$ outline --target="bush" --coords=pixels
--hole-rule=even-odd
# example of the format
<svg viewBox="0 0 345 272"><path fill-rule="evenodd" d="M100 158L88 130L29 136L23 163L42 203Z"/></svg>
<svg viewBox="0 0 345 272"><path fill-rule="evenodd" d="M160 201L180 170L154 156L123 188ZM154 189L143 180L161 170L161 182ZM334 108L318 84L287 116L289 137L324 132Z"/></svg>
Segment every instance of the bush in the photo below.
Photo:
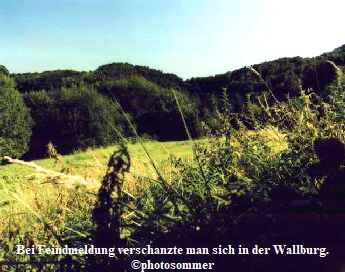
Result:
<svg viewBox="0 0 345 272"><path fill-rule="evenodd" d="M25 105L22 96L15 88L15 84L14 80L0 72L0 156L9 156L19 158L28 150L28 145L32 131L33 122L28 109Z"/></svg>

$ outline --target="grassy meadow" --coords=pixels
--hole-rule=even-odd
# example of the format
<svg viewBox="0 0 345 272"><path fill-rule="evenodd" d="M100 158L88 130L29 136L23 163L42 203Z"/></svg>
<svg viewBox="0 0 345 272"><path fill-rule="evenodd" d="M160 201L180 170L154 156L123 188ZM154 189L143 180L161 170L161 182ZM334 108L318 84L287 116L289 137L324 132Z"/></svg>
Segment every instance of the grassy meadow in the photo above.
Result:
<svg viewBox="0 0 345 272"><path fill-rule="evenodd" d="M0 232L2 237L8 237L1 240L9 245L18 243L24 239L26 234L38 240L47 240L46 234L52 238L45 226L43 221L50 225L58 234L71 231L83 236L84 224L90 224L90 213L96 200L96 190L89 192L82 188L74 188L68 191L63 184L55 184L54 181L32 177L36 169L15 163L1 166L0 187L0 209L1 217ZM78 151L71 155L63 156L61 162L57 163L51 158L31 161L45 169L49 169L59 173L66 173L70 175L78 175L86 179L91 178L101 181L106 172L109 159L111 155L117 147L113 146L106 148L89 149L85 151ZM131 157L131 170L126 176L124 188L131 194L136 194L150 185L148 179L156 179L157 175L141 145L137 143L128 145L128 150ZM143 142L155 163L167 178L174 174L174 170L169 162L169 157L173 154L188 162L193 160L192 144L188 141L164 142ZM207 139L195 141L207 145ZM21 235L12 236L11 232L16 232ZM0 257L4 258L4 251L1 251ZM64 221L72 218L72 222L68 223ZM76 228L75 223L83 224Z"/></svg>
<svg viewBox="0 0 345 272"><path fill-rule="evenodd" d="M1 166L0 187L0 208L1 218L0 231L2 238L1 242L9 247L7 252L2 250L0 257L5 259L11 256L11 245L29 243L56 243L56 235L68 238L73 237L86 237L92 228L90 217L91 211L97 199L95 190L89 191L82 187L71 187L64 184L57 184L52 180L40 176L34 177L35 169L15 163ZM127 145L131 160L130 172L125 175L123 190L134 196L140 195L143 190L147 189L152 181L157 180L158 176L142 145L144 145L159 170L168 182L179 175L178 170L174 167L169 159L172 156L180 158L187 164L196 164L195 155L193 151L193 145L204 146L206 147L212 145L212 138L207 138L191 141L180 141L166 142L150 141ZM112 146L107 148L89 149L85 151L77 151L71 155L63 156L61 162L56 163L53 158L30 161L46 169L61 173L80 176L86 179L91 178L101 181L106 172L109 159L111 155L118 147ZM277 129L268 128L255 132L246 132L244 137L251 138L264 139L274 155L288 147L283 135ZM225 138L218 139L221 143L225 143Z"/></svg>

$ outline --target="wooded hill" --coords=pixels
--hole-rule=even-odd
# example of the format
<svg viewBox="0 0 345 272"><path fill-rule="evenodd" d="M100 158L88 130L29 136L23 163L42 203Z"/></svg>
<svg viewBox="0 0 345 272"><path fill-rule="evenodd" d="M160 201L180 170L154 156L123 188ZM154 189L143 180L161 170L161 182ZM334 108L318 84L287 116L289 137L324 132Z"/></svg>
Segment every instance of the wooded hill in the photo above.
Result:
<svg viewBox="0 0 345 272"><path fill-rule="evenodd" d="M181 140L187 137L173 93L170 89L174 89L193 137L204 136L203 123L212 127L212 121L217 108L219 109L222 96L225 91L232 107L230 111L239 113L243 112L250 102L255 104L259 95L267 92L269 98L268 86L272 91L275 97L281 101L301 94L301 90L312 89L326 99L332 88L341 86L343 80L341 70L345 72L345 44L331 52L312 58L283 58L254 65L255 72L247 67L213 76L193 78L184 81L180 77L144 66L136 66L126 63L113 63L100 66L94 71L57 70L35 73L10 74L6 67L0 65L1 82L5 82L0 89L16 89L22 94L25 104L29 109L34 123L26 157L33 158L45 156L45 146L50 140L63 155L77 149L92 146L104 146L114 143L121 137L134 137L133 133L122 113L122 108L135 125L139 134L155 137L159 140ZM3 136L0 131L0 138L13 138L10 132ZM12 84L9 80L14 80L16 85ZM7 126L3 121L0 125ZM14 152L15 157L20 154Z"/></svg>

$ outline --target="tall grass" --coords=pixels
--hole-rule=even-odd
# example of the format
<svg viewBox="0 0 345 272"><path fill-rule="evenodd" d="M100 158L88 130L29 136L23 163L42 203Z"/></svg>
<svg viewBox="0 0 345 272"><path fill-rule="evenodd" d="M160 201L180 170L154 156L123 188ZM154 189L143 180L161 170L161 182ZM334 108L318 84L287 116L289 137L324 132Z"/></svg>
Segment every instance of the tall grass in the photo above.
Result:
<svg viewBox="0 0 345 272"><path fill-rule="evenodd" d="M8 213L1 219L8 228L2 230L1 247L6 249L1 257L7 260L18 260L18 256L13 255L11 245L23 243L67 244L72 247L87 244L103 247L117 247L123 245L137 247L149 245L210 247L214 245L259 244L269 244L296 236L301 238L300 244L306 240L293 230L284 228L284 219L277 213L287 205L295 214L299 212L278 197L289 197L288 201L318 199L318 185L307 176L306 170L316 159L313 149L313 143L316 138L335 137L345 142L343 109L345 105L344 86L339 86L332 91L327 104L310 90L301 92L299 97L291 98L283 102L273 99L274 103L268 104L272 99L264 94L258 97L259 105L249 103L242 114L231 114L229 101L225 95L222 102L223 108L219 110L215 122L220 124L218 131L208 135L208 145L202 145L190 138L193 145L193 155L187 161L173 155L162 165L155 160L144 143L138 138L139 143L147 156L147 166L130 158L127 148L123 145L109 157L108 165L100 162L97 169L101 172L107 170L97 195L78 190L65 192L62 188L39 190L30 182L22 183L23 188L12 187L4 183L2 191L2 210ZM73 256L72 260L82 269L92 271L104 269L122 271L128 269L131 256L112 258L101 256ZM280 264L269 256L265 256L259 260L251 256L237 255L230 260L233 266L239 265L242 271L265 271L268 264L278 270ZM12 223L15 214L22 216L30 215L33 229L23 228L18 221ZM166 260L164 255L150 257L152 262ZM310 264L317 269L322 266L318 260ZM234 120L240 125L236 131L231 125ZM49 257L54 260L67 259L64 256ZM247 130L244 120L252 126L254 130ZM36 256L22 256L21 259L40 258ZM309 212L317 212L317 207L311 207ZM296 265L296 261L288 259L291 265ZM183 120L183 112L176 101ZM130 173L130 166L137 168ZM28 207L23 215L23 206ZM188 128L184 122L186 131L189 136ZM133 126L134 134L138 137Z"/></svg>
<svg viewBox="0 0 345 272"><path fill-rule="evenodd" d="M343 107L345 100L342 94L343 86L332 90L330 97L330 103L326 103L310 90L301 92L299 97L288 99L284 102L267 103L269 97L261 96L258 101L264 101L256 112L251 109L249 104L246 112L241 115L228 113L229 106L225 96L223 103L225 109L218 114L219 122L223 124L221 131L210 136L210 145L202 147L195 144L195 163L186 163L172 156L171 161L179 173L170 180L170 190L156 182L144 191L141 198L131 203L139 216L131 218L133 227L129 226L131 241L139 246L146 244L177 244L181 245L202 244L264 243L269 244L279 239L283 240L290 236L310 242L311 237L307 235L304 237L290 229L287 233L274 222L281 222L275 204L282 209L287 208L304 213L320 213L318 201L318 187L306 173L306 168L317 159L313 151L313 142L318 138L336 137L344 142L344 130ZM259 271L259 264L251 257L234 260L240 262L247 258L242 268L251 271ZM288 206L304 200L308 200L301 210ZM249 120L254 128L254 132L247 129L241 120ZM235 119L240 126L239 130L232 129L231 119ZM316 215L310 220L316 224L318 219ZM253 260L257 268L251 267ZM281 198L288 198L287 204ZM276 202L270 202L276 197Z"/></svg>

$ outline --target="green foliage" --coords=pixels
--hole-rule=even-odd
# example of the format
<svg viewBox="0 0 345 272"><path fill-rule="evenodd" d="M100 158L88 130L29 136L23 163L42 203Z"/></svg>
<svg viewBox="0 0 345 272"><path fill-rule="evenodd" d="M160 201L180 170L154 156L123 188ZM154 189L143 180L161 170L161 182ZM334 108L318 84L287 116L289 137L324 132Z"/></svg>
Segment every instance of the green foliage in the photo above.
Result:
<svg viewBox="0 0 345 272"><path fill-rule="evenodd" d="M169 180L165 179L152 159L151 163L156 172L158 179L149 178L148 186L142 191L132 195L123 190L124 172L129 171L129 156L125 148L111 156L92 217L95 228L87 227L91 234L88 238L65 238L70 245L93 244L104 247L159 245L170 246L209 246L245 244L302 244L328 241L328 237L333 237L332 242L343 242L344 232L339 228L330 229L319 226L332 220L325 220L316 213L324 212L319 194L320 181L311 179L305 171L316 159L313 148L316 139L330 137L345 140L344 109L345 103L343 74L333 63L318 60L314 63L309 59L289 58L254 66L254 74L247 69L206 79L195 79L188 83L193 90L200 90L205 87L205 92L201 94L201 107L213 104L215 109L204 109L205 125L210 141L208 145L194 145L194 161L185 161L176 157L170 159L175 172ZM103 92L109 92L119 99L126 112L134 113L134 118L139 127L153 122L161 129L167 128L159 122L166 122L175 129L183 128L182 121L178 127L168 120L176 120L179 109L188 118L193 115L199 100L194 101L183 92L175 92L181 107L177 109L169 91L137 75L132 74L133 67L119 65L119 71L109 68L110 76L96 86ZM48 121L58 125L56 130L64 141L70 137L81 145L88 140L84 135L93 135L93 140L101 133L100 140L111 141L102 130L105 123L101 123L102 118L93 112L102 111L101 106L108 103L105 97L87 87L79 86L52 92L30 93L26 95L27 102L38 110L33 114L45 125ZM303 261L285 258L280 259L269 253L258 260L250 254L234 254L231 261L232 267L241 266L241 271L267 271L267 264L275 271L292 271L291 267L306 264L314 266L312 270L316 271L322 263L318 257L311 262L304 261L308 256L301 256ZM123 254L118 259L97 255L89 256L86 264L90 270L119 269L127 258ZM164 261L170 256L150 256L151 263ZM320 89L302 91L305 84L313 84ZM308 219L308 228L299 219L305 215ZM206 91L218 87L213 98ZM108 121L116 112L107 115L108 111L104 113ZM46 131L54 131L55 127L44 127ZM202 258L217 258L213 254ZM232 128L235 121L238 130ZM248 123L253 130L247 130ZM87 74L90 79L95 75ZM109 78L119 76L116 80Z"/></svg>
<svg viewBox="0 0 345 272"><path fill-rule="evenodd" d="M24 103L22 96L15 88L15 83L13 79L5 75L0 73L0 156L21 157L28 149L28 145L32 131L33 122L29 112Z"/></svg>
<svg viewBox="0 0 345 272"><path fill-rule="evenodd" d="M134 66L128 63L111 63L98 67L93 74L93 80L96 81L110 80L114 80L131 77L131 76L136 75L144 78L149 81L158 85L164 88L172 88L179 89L182 87L183 83L182 79L177 76L173 74L167 73L157 70L144 66Z"/></svg>
<svg viewBox="0 0 345 272"><path fill-rule="evenodd" d="M126 112L131 115L140 135L145 134L155 137L160 140L174 140L187 138L182 123L169 90L175 89L183 102L181 104L193 137L197 137L202 135L201 121L216 128L214 120L217 114L210 96L214 96L214 100L221 100L225 88L231 104L231 109L233 113L241 114L248 109L247 105L251 104L253 110L258 103L258 98L268 92L274 95L266 96L268 105L273 104L275 99L282 102L287 101L288 97L292 98L300 96L302 90L311 89L326 102L332 90L339 87L342 80L339 74L345 66L343 46L314 58L282 58L252 66L259 74L254 73L245 67L226 73L208 77L194 78L184 81L176 75L167 73L144 66L135 66L128 63L112 63L100 66L95 71L83 72L68 70L47 71L42 73L35 73L13 74L20 92L26 92L43 90L54 91L63 88L70 89L74 86L82 87L84 85L95 88L112 99L116 97ZM256 109L256 117L261 110ZM340 67L335 68L334 63ZM248 128L251 124L245 124Z"/></svg>
<svg viewBox="0 0 345 272"><path fill-rule="evenodd" d="M107 171L98 195L98 200L92 214L92 218L95 228L88 227L91 234L88 238L66 238L65 242L70 245L91 244L100 247L143 246L214 247L221 245L284 244L288 241L297 244L315 243L321 237L332 237L327 228L311 227L306 228L298 218L308 217L308 224L319 226L325 222L318 214L321 208L318 193L318 184L306 174L306 168L317 159L313 152L313 143L316 138L334 137L345 141L343 107L345 103L342 83L340 87L332 91L329 103L324 102L315 93L301 91L300 95L283 102L268 105L266 96L257 96L259 107L254 107L250 96L247 103L242 114L232 114L228 97L224 96L215 115L217 125L214 133L209 135L210 141L208 145L194 145L195 161L187 162L174 156L170 159L176 173L168 180L164 179L156 166L157 180L150 179L147 188L135 195L123 191L124 173L129 170L130 160L127 150L123 147L110 158ZM258 260L251 254L246 255L234 254L232 258L232 265L241 267L241 271L267 271L267 263L276 270L283 265L290 268L299 264L301 259L279 259L274 255L266 255ZM128 257L122 254L118 259L100 255L90 255L80 260L80 264L84 263L89 271L128 267ZM50 98L63 100L78 97L78 91L66 90ZM168 260L169 256L160 255L150 257L151 262L160 262ZM249 120L256 130L250 132L243 124L243 120ZM240 126L238 130L232 129L231 122L235 118ZM201 257L218 261L217 256L211 255ZM314 259L313 265L317 268L322 262ZM42 100L50 101L46 94L41 93ZM297 219L289 215L296 214ZM302 256L303 260L309 256Z"/></svg>
<svg viewBox="0 0 345 272"><path fill-rule="evenodd" d="M142 245L149 244L156 245L165 244L181 246L185 245L254 244L274 244L285 239L308 243L316 241L315 234L324 235L324 230L320 228L311 233L309 229L301 227L298 231L285 225L290 219L284 213L309 214L311 224L320 224L318 217L311 214L320 212L320 202L318 202L318 183L310 178L306 173L308 166L315 161L313 142L318 138L335 137L345 142L343 109L344 99L341 88L332 92L330 103L323 102L315 93L301 91L300 95L285 102L280 102L270 105L263 101L264 97L259 97L260 108L252 108L244 111L242 115L229 115L229 100L224 96L223 107L215 116L222 125L219 131L213 134L209 146L194 146L196 160L193 164L174 157L170 158L177 172L170 182L160 178L156 181L137 198L123 208L129 213L134 212L127 227L131 230L130 240ZM261 265L251 257L247 256L240 260L232 259L233 263L239 262L244 271L266 271L250 269L250 263L254 262L256 269ZM255 131L248 131L242 123L240 116L243 120L250 119ZM233 130L230 121L237 117L239 125L239 131ZM279 266L270 256L266 256L267 262ZM296 224L303 224L297 220Z"/></svg>
<svg viewBox="0 0 345 272"><path fill-rule="evenodd" d="M9 71L8 70L4 65L0 65L0 74L3 74L7 76L9 75Z"/></svg>
<svg viewBox="0 0 345 272"><path fill-rule="evenodd" d="M310 88L318 94L327 98L329 92L334 86L338 86L339 80L338 74L345 66L343 45L330 53L326 53L316 58L303 58L299 57L289 58L281 58L276 60L253 65L254 68L265 81L275 96L280 101L286 101L286 96L293 97L299 96L302 89L306 90ZM198 93L203 107L207 107L212 106L207 103L207 94L214 93L219 99L222 95L223 89L226 88L229 96L232 101L234 111L238 113L242 112L246 99L247 94L253 94L258 95L264 91L268 90L261 78L245 68L241 68L233 71L222 74L209 77L199 78L193 78L186 81L184 85L189 92ZM340 67L335 69L331 62L333 62ZM319 93L322 89L322 94Z"/></svg>
<svg viewBox="0 0 345 272"><path fill-rule="evenodd" d="M151 82L140 76L135 75L127 78L120 79L115 81L106 81L99 87L100 91L112 98L117 98L125 112L129 112L133 117L139 134L146 134L154 136L161 140L185 139L186 136L180 116L172 91L163 88L156 84ZM188 123L192 129L193 135L198 135L198 110L197 106L198 100L192 97L185 92L181 91L176 91L177 96L183 108L184 113Z"/></svg>
<svg viewBox="0 0 345 272"><path fill-rule="evenodd" d="M344 66L345 62L345 55L344 57L345 51L345 45L343 45L335 49L331 52L322 54L320 57L323 58L325 58L333 62L337 65L342 66Z"/></svg>
<svg viewBox="0 0 345 272"><path fill-rule="evenodd" d="M17 84L18 90L22 93L33 91L37 91L44 90L50 91L59 89L63 87L70 87L74 84L75 85L82 81L85 74L85 72L79 72L71 70L57 70L53 71L47 71L40 73L32 73L12 74Z"/></svg>
<svg viewBox="0 0 345 272"><path fill-rule="evenodd" d="M100 66L94 73L96 77L100 77L104 79L109 78L118 79L124 77L130 76L137 73L134 66L128 63L111 63L113 64L108 64Z"/></svg>
<svg viewBox="0 0 345 272"><path fill-rule="evenodd" d="M100 94L96 90L83 86L75 86L51 92L42 91L38 92L31 92L25 95L25 102L31 109L32 114L36 122L34 129L34 134L36 137L31 143L31 155L36 156L42 156L44 153L44 146L50 141L57 145L58 150L63 154L69 153L77 149L98 146L105 146L116 143L123 136L129 136L124 117L121 114L117 105L106 97Z"/></svg>

